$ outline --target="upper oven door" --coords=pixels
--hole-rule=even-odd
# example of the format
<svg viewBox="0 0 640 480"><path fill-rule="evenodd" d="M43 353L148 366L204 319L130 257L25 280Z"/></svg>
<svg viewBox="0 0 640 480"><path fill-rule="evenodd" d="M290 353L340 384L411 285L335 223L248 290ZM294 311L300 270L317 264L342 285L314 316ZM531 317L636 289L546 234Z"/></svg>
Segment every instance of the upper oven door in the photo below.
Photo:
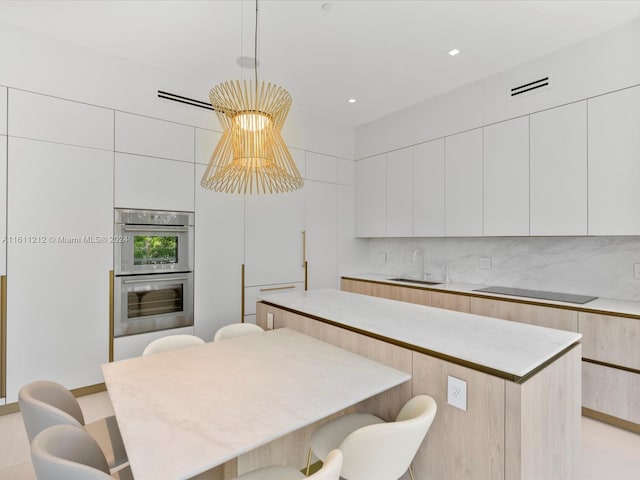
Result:
<svg viewBox="0 0 640 480"><path fill-rule="evenodd" d="M116 275L125 275L151 273L188 272L193 270L193 254L192 250L193 242L193 226L143 225L117 224L115 234L119 236L121 241L115 244L115 265Z"/></svg>

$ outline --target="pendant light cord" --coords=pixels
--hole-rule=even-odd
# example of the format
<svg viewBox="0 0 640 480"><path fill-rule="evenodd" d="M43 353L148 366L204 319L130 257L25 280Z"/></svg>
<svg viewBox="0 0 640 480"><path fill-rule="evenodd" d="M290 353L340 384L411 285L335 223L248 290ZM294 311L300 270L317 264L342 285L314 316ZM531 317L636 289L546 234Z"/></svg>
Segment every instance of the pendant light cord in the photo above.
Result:
<svg viewBox="0 0 640 480"><path fill-rule="evenodd" d="M258 76L257 67L258 59L257 61L258 52L257 54L258 42L258 0L256 0L256 5L255 24L254 47L254 69L256 84L255 86L257 94L258 84Z"/></svg>

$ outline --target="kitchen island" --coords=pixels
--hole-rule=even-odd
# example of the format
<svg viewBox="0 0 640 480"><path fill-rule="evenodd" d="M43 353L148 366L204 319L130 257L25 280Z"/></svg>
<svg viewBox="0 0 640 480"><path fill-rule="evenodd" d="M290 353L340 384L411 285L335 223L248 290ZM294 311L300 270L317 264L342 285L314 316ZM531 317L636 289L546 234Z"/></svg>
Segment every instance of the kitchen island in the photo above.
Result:
<svg viewBox="0 0 640 480"><path fill-rule="evenodd" d="M580 334L334 290L317 290L270 295L257 304L257 320L260 325L292 328L412 373L411 386L379 397L360 407L392 421L400 406L412 395L430 394L438 404L438 415L413 464L417 478L504 479L577 478L580 443L580 363L581 355ZM451 377L463 381L466 393L457 386L453 396L466 402L463 409L448 404L448 389L452 387Z"/></svg>

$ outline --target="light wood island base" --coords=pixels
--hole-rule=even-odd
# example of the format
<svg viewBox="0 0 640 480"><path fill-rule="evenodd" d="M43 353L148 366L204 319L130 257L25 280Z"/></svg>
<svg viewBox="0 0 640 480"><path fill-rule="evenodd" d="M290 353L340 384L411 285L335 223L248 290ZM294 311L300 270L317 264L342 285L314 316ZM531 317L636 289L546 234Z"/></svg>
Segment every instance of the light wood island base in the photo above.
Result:
<svg viewBox="0 0 640 480"><path fill-rule="evenodd" d="M581 346L578 342L520 381L515 381L442 358L414 350L410 346L341 326L328 320L306 315L270 304L258 302L256 322L266 329L268 312L274 316L274 328L290 328L412 374L412 381L355 406L352 410L371 412L392 421L402 405L411 397L420 394L432 395L438 405L438 412L431 428L413 463L415 479L506 479L577 479L580 443L581 391L580 375ZM267 464L282 463L301 468L305 464L309 438L320 422L240 457L237 462L239 473ZM448 375L467 381L467 412L447 404L447 389ZM310 379L308 384L299 388L323 388Z"/></svg>

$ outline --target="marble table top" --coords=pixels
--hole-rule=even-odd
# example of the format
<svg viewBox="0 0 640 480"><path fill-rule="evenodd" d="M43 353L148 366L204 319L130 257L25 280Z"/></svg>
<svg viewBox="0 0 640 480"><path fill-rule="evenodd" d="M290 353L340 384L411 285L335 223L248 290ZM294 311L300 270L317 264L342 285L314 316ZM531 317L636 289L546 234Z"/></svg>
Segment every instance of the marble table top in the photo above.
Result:
<svg viewBox="0 0 640 480"><path fill-rule="evenodd" d="M320 318L423 350L464 363L469 363L494 371L504 377L518 380L581 339L582 335L577 333L414 304L382 298L329 289L275 294L263 297L264 302Z"/></svg>
<svg viewBox="0 0 640 480"><path fill-rule="evenodd" d="M103 375L136 480L167 480L188 478L221 464L266 443L409 380L410 375L289 329L279 329L102 365Z"/></svg>

